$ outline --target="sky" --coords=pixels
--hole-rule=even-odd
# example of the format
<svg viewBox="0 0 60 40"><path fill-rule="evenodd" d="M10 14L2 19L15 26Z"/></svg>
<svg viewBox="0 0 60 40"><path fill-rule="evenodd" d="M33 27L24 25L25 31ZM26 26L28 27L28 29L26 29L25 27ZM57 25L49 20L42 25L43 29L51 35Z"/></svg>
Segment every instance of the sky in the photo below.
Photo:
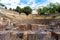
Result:
<svg viewBox="0 0 60 40"><path fill-rule="evenodd" d="M50 3L52 2L53 3L60 3L60 0L0 0L0 3L4 4L6 7L11 8L16 8L18 6L22 8L26 6L30 6L32 8L36 8L40 7L45 6Z"/></svg>

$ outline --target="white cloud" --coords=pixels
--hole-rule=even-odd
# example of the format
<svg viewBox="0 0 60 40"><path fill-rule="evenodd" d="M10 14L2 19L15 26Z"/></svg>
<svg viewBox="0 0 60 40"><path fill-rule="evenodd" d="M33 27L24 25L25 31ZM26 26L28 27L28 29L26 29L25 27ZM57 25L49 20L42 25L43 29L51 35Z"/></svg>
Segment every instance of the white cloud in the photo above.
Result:
<svg viewBox="0 0 60 40"><path fill-rule="evenodd" d="M48 0L51 2L56 3L60 3L60 0Z"/></svg>
<svg viewBox="0 0 60 40"><path fill-rule="evenodd" d="M39 5L37 5L37 9L39 7L42 7L48 5L50 3L60 3L60 0L47 0L47 1Z"/></svg>
<svg viewBox="0 0 60 40"><path fill-rule="evenodd" d="M31 6L29 7L34 8L37 4L36 5L35 0L27 0L27 4L22 3L21 2L19 6L22 8L26 6Z"/></svg>
<svg viewBox="0 0 60 40"><path fill-rule="evenodd" d="M8 3L13 4L18 4L20 0L1 0L1 3L6 3L4 4Z"/></svg>
<svg viewBox="0 0 60 40"><path fill-rule="evenodd" d="M21 3L20 2L20 0L1 0L0 2L4 4L9 8L16 8L16 6L19 6L22 8L26 6L30 6L32 8L36 8L40 6L45 6L51 2L56 3L56 2L60 3L60 0L45 0L47 1L40 4L41 3L38 4L34 2L37 0L26 0L27 2L27 4ZM11 5L6 5L9 4ZM18 4L20 3L20 5Z"/></svg>
<svg viewBox="0 0 60 40"><path fill-rule="evenodd" d="M22 8L29 5L25 4L21 3L21 4L17 6L20 6Z"/></svg>
<svg viewBox="0 0 60 40"><path fill-rule="evenodd" d="M20 3L20 6L19 4L20 0L1 0L0 2L4 4L9 8L16 8L16 6L19 6L22 8L26 6L29 6L33 7L37 4L35 4L35 0L27 0L27 3L27 4L26 4L22 3ZM31 5L26 5L30 3ZM12 5L7 5L7 4L11 4ZM33 3L31 4L31 2Z"/></svg>
<svg viewBox="0 0 60 40"><path fill-rule="evenodd" d="M21 0L1 0L0 2L4 4L12 4L10 5L5 5L9 8L15 8L18 4L20 1Z"/></svg>

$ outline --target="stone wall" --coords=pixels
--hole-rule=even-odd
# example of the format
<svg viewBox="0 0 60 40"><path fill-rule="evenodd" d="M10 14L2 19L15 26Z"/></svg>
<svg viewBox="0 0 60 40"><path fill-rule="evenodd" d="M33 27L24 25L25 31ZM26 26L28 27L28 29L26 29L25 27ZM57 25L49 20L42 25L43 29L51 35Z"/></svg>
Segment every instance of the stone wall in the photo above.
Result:
<svg viewBox="0 0 60 40"><path fill-rule="evenodd" d="M48 25L36 24L21 24L17 26L18 28L18 30L23 31L29 31L27 30L35 31L39 29L45 29L49 26Z"/></svg>
<svg viewBox="0 0 60 40"><path fill-rule="evenodd" d="M40 34L42 33L39 34L33 33L32 32L28 33L27 31L25 32L11 31L13 32L8 32L0 34L0 40L50 40L51 39L51 35L47 35L51 33L49 32L47 32L43 34L44 33ZM26 32L27 32L27 33L26 34ZM31 33L31 34L30 35L30 33Z"/></svg>

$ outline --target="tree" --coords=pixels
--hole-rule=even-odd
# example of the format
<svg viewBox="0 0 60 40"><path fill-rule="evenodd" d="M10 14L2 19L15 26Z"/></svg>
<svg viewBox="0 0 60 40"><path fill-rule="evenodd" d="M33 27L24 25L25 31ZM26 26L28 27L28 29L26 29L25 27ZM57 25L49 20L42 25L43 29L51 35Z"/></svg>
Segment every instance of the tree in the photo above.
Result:
<svg viewBox="0 0 60 40"><path fill-rule="evenodd" d="M44 13L43 9L42 8L38 8L38 10L37 10L39 15L43 15Z"/></svg>
<svg viewBox="0 0 60 40"><path fill-rule="evenodd" d="M37 12L38 10L38 14L42 15L46 14L44 13L50 14L58 12L60 12L60 4L51 3L47 6L42 8L38 8Z"/></svg>
<svg viewBox="0 0 60 40"><path fill-rule="evenodd" d="M11 10L12 10L12 8L8 9Z"/></svg>
<svg viewBox="0 0 60 40"><path fill-rule="evenodd" d="M25 13L27 15L31 14L32 10L29 6L27 6L23 8L23 13Z"/></svg>
<svg viewBox="0 0 60 40"><path fill-rule="evenodd" d="M22 10L18 5L15 10L17 12L21 13L22 11Z"/></svg>
<svg viewBox="0 0 60 40"><path fill-rule="evenodd" d="M7 7L4 8L7 9Z"/></svg>
<svg viewBox="0 0 60 40"><path fill-rule="evenodd" d="M12 10L15 11L15 9Z"/></svg>
<svg viewBox="0 0 60 40"><path fill-rule="evenodd" d="M5 5L1 3L0 2L0 7L5 7Z"/></svg>
<svg viewBox="0 0 60 40"><path fill-rule="evenodd" d="M52 8L49 8L48 13L50 14L55 13L56 10Z"/></svg>
<svg viewBox="0 0 60 40"><path fill-rule="evenodd" d="M43 7L44 14L49 14L48 11L48 7Z"/></svg>
<svg viewBox="0 0 60 40"><path fill-rule="evenodd" d="M39 15L43 15L48 12L48 8L46 7L42 7L44 8L38 8L37 11Z"/></svg>
<svg viewBox="0 0 60 40"><path fill-rule="evenodd" d="M47 13L48 14L55 13L56 11L56 7L58 6L53 3L51 3L47 6L42 8L38 8L38 14L43 15Z"/></svg>
<svg viewBox="0 0 60 40"><path fill-rule="evenodd" d="M56 11L59 12L60 12L60 4L58 5L57 6Z"/></svg>
<svg viewBox="0 0 60 40"><path fill-rule="evenodd" d="M50 3L48 6L48 13L51 13L49 14L54 13L56 12L56 7L57 7L54 3Z"/></svg>

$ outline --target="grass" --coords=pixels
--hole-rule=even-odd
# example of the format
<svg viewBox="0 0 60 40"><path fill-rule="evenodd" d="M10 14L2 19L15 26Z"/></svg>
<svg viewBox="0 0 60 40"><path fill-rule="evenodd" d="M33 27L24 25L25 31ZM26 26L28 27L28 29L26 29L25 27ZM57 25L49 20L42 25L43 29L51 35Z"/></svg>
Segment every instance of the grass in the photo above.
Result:
<svg viewBox="0 0 60 40"><path fill-rule="evenodd" d="M16 15L4 14L8 17L11 18L22 19L52 19L54 17L50 16L31 16L33 17L24 15L20 16L22 15L18 16L20 15ZM60 19L60 16L56 16L55 19Z"/></svg>
<svg viewBox="0 0 60 40"><path fill-rule="evenodd" d="M56 16L55 20L56 19L60 19L60 16Z"/></svg>

